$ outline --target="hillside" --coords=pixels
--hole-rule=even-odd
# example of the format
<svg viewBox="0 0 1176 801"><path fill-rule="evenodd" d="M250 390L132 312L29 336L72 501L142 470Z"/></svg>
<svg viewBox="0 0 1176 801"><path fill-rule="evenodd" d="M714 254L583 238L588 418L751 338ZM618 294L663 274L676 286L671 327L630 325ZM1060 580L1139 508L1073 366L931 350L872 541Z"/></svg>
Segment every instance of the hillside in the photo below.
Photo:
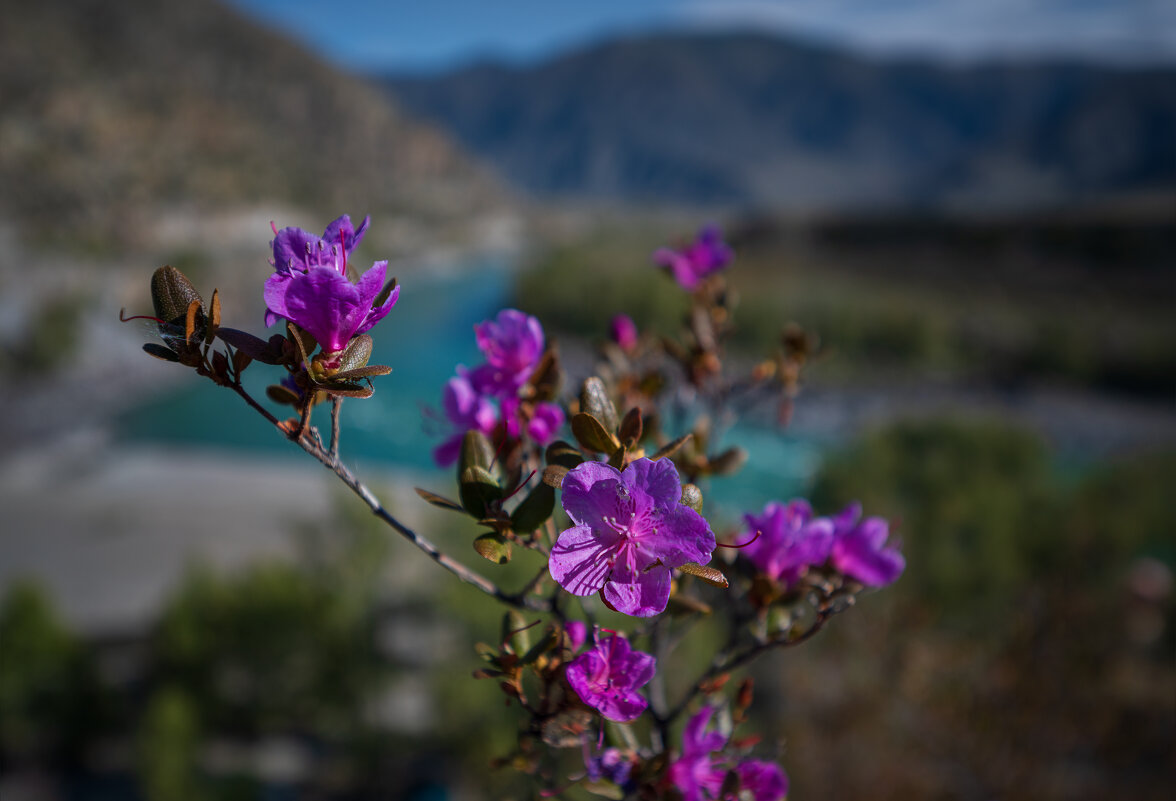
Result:
<svg viewBox="0 0 1176 801"><path fill-rule="evenodd" d="M63 230L113 234L121 241L135 238L133 220L169 204L199 209L264 201L329 213L392 210L424 215L455 215L490 207L500 196L495 184L442 134L405 116L379 89L330 67L303 48L264 29L217 2L190 3L179 0L43 0L33 4L1 0L3 22L0 33L0 213L26 231L58 237Z"/></svg>
<svg viewBox="0 0 1176 801"><path fill-rule="evenodd" d="M803 208L917 207L931 205L1004 210L1176 190L1176 69L1115 69L1077 63L999 63L955 67L924 60L882 60L824 46L754 34L668 34L612 41L528 67L483 63L438 76L388 76L385 84L409 110L440 123L517 185L544 196Z"/></svg>

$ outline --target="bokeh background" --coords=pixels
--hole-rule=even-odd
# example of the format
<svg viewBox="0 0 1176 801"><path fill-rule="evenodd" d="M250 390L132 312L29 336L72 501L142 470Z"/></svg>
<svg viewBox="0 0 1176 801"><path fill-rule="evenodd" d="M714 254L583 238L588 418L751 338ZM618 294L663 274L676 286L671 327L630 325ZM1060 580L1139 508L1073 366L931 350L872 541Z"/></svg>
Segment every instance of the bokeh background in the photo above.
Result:
<svg viewBox="0 0 1176 801"><path fill-rule="evenodd" d="M395 367L371 400L346 403L343 451L395 511L466 559L473 531L430 512L410 487L447 492L452 478L429 463L439 432L428 416L455 364L477 359L470 326L509 304L538 315L561 345L575 385L617 311L654 333L677 330L685 299L648 261L652 250L718 221L738 255L729 277L740 298L733 358L747 362L772 347L790 320L819 333L822 346L787 427L752 417L734 431L752 453L742 474L704 489L717 530L733 531L741 513L802 494L826 513L853 499L891 518L907 552L908 573L804 646L760 661L756 729L792 776L792 798L1164 799L1176 783L1176 511L1176 6L1161 0L647 0L643 2L400 2L2 0L0 7L0 611L0 796L4 801L241 799L526 798L525 790L489 761L509 749L514 718L491 685L472 681L475 641L495 639L499 613L376 525L342 489L229 394L140 352L148 333L117 321L119 307L146 313L150 271L167 262L185 271L206 295L219 286L227 324L260 332L270 221L318 230L340 213L374 217L361 260L390 258L404 294L377 334L375 361Z"/></svg>

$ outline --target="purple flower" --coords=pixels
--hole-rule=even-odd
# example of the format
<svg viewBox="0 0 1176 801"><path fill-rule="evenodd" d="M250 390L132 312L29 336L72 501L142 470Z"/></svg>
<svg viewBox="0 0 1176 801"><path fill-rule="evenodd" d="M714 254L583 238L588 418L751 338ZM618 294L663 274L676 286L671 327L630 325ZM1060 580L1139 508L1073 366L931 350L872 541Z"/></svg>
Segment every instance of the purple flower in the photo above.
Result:
<svg viewBox="0 0 1176 801"><path fill-rule="evenodd" d="M348 215L342 215L329 225L321 238L300 228L288 227L279 231L271 224L276 235L271 244L273 249L273 265L278 273L293 276L298 273L303 273L316 266L330 266L345 275L346 259L360 243L370 223L370 216L365 217L359 228L355 229Z"/></svg>
<svg viewBox="0 0 1176 801"><path fill-rule="evenodd" d="M785 505L773 501L766 505L762 515L746 514L744 518L750 537L759 532L759 536L742 549L742 553L761 572L774 581L782 581L788 585L795 583L810 565L821 565L828 559L833 541L833 523L826 518L813 518L811 506L803 499L796 499Z"/></svg>
<svg viewBox="0 0 1176 801"><path fill-rule="evenodd" d="M502 397L513 396L527 380L544 351L544 333L539 321L534 317L513 309L501 310L494 320L488 320L475 326L476 342L486 359L486 364L471 372L471 379L479 392Z"/></svg>
<svg viewBox="0 0 1176 801"><path fill-rule="evenodd" d="M669 765L669 780L682 794L684 801L704 801L718 798L726 772L720 761L712 759L712 753L719 751L726 745L727 738L718 732L704 732L715 710L708 705L702 708L688 722L683 732L681 756Z"/></svg>
<svg viewBox="0 0 1176 801"><path fill-rule="evenodd" d="M729 769L730 759L718 753L727 746L727 737L718 732L705 732L714 711L713 707L705 706L688 721L683 733L682 754L670 764L668 776L671 782L681 793L685 801L736 801L736 795L721 797L722 785ZM788 792L788 778L778 764L760 760L744 760L734 767L741 783L740 790L749 790L756 801L778 801Z"/></svg>
<svg viewBox="0 0 1176 801"><path fill-rule="evenodd" d="M521 403L517 396L512 395L501 400L502 417L506 422L506 432L509 437L517 439L524 430L528 437L540 445L545 445L551 442L564 423L565 417L561 408L555 404L543 402L534 404L530 419L523 421L520 413Z"/></svg>
<svg viewBox="0 0 1176 801"><path fill-rule="evenodd" d="M570 651L574 653L578 652L586 640L587 634L587 625L581 621L572 620L568 621L564 624L564 631L568 638Z"/></svg>
<svg viewBox="0 0 1176 801"><path fill-rule="evenodd" d="M787 794L789 785L788 777L777 763L758 760L745 760L738 765L736 769L740 779L741 790L750 791L754 801L778 801Z"/></svg>
<svg viewBox="0 0 1176 801"><path fill-rule="evenodd" d="M831 551L832 563L838 571L868 586L883 586L896 580L905 568L905 559L897 547L886 547L889 534L888 521L879 517L870 517L858 522L862 512L860 504L854 502L834 518L834 539Z"/></svg>
<svg viewBox="0 0 1176 801"><path fill-rule="evenodd" d="M636 690L649 682L654 675L656 662L654 657L646 653L632 650L627 640L620 634L612 633L606 640L601 640L598 633L595 646L576 657L567 667L566 672L568 683L584 703L596 709L607 719L619 722L627 722L635 719L648 707L648 701Z"/></svg>
<svg viewBox="0 0 1176 801"><path fill-rule="evenodd" d="M623 786L629 781L633 761L620 750L614 747L604 749L599 755L591 755L585 749L585 758L586 778L593 783L603 779L619 786Z"/></svg>
<svg viewBox="0 0 1176 801"><path fill-rule="evenodd" d="M498 414L493 404L487 399L476 392L463 371L447 382L443 391L442 405L447 418L456 427L456 432L433 451L434 461L442 468L454 463L460 454L463 438L466 431L476 429L487 435L491 433L497 424Z"/></svg>
<svg viewBox="0 0 1176 801"><path fill-rule="evenodd" d="M700 231L696 241L680 252L669 248L660 248L652 255L655 264L668 268L674 277L683 288L691 291L695 289L703 278L724 268L734 258L731 249L722 241L719 229L713 225L708 225Z"/></svg>
<svg viewBox="0 0 1176 801"><path fill-rule="evenodd" d="M621 349L627 352L635 349L638 343L638 330L636 324L628 315L618 314L611 319L610 330L611 338Z"/></svg>
<svg viewBox="0 0 1176 801"><path fill-rule="evenodd" d="M697 512L680 504L681 484L672 461L641 458L633 462L622 472L604 463L584 462L567 473L562 483L562 503L574 526L563 531L553 547L549 563L550 575L567 591L580 597L599 592L611 607L630 616L648 617L661 613L667 605L670 592L671 569L688 562L707 563L717 543L708 523Z"/></svg>
<svg viewBox="0 0 1176 801"><path fill-rule="evenodd" d="M285 318L311 334L326 353L339 351L355 336L369 330L385 316L395 304L399 295L399 287L395 287L379 307L372 306L384 287L387 261L378 261L353 284L347 277L347 256L362 238L368 224L367 217L356 232L346 214L330 224L322 239L299 228L287 228L277 232L273 243L275 272L267 279L264 294L267 307L266 324L271 325L280 318Z"/></svg>
<svg viewBox="0 0 1176 801"><path fill-rule="evenodd" d="M541 402L535 405L533 416L527 424L526 430L528 437L540 445L547 445L554 439L555 435L563 425L565 420L564 412L557 404Z"/></svg>

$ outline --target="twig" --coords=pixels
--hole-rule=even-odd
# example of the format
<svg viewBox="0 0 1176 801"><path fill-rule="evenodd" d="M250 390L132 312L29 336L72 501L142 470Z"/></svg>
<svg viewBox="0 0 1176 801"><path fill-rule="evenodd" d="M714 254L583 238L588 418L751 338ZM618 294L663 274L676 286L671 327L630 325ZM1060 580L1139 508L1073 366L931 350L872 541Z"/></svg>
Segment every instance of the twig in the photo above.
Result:
<svg viewBox="0 0 1176 801"><path fill-rule="evenodd" d="M314 395L313 391L309 391L305 398L301 414L301 419L296 434L292 437L295 441L300 442L307 431L311 414L311 409L313 405Z"/></svg>
<svg viewBox="0 0 1176 801"><path fill-rule="evenodd" d="M313 442L300 430L299 435L293 439L302 449L331 471L362 500L376 516L441 566L453 574L462 581L473 586L502 603L517 608L523 608L540 612L550 612L553 605L550 600L531 597L525 594L515 595L504 592L495 583L476 573L439 550L431 542L403 524L386 510L371 490L354 476L348 468L318 443ZM252 407L280 430L286 433L277 419L260 405L239 385L233 385L233 389ZM309 403L303 417L304 423L309 414Z"/></svg>
<svg viewBox="0 0 1176 801"><path fill-rule="evenodd" d="M804 642L817 634L829 619L844 609L833 605L832 598L827 598L816 608L816 619L805 631L794 637L783 636L765 640L759 640L740 651L733 653L732 647L728 646L715 655L710 666L695 680L684 698L671 710L665 715L656 717L658 725L667 727L675 719L682 714L703 685L722 674L738 669L768 650L778 647L790 647Z"/></svg>
<svg viewBox="0 0 1176 801"><path fill-rule="evenodd" d="M255 401L238 381L230 386L248 405L264 417L269 422L280 429L281 425L279 421L270 412Z"/></svg>
<svg viewBox="0 0 1176 801"><path fill-rule="evenodd" d="M330 445L330 455L333 460L338 460L339 437L340 431L340 414L343 397L336 395L332 397L332 406L331 419L332 423Z"/></svg>

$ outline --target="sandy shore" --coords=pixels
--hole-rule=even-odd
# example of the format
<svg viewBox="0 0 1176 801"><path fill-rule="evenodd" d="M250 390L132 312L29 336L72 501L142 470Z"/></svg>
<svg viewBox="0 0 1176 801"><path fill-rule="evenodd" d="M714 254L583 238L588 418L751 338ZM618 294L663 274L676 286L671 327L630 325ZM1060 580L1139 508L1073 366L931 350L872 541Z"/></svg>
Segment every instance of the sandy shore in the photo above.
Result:
<svg viewBox="0 0 1176 801"><path fill-rule="evenodd" d="M79 429L38 450L26 450L0 464L0 505L5 511L0 543L0 598L14 581L33 577L49 589L68 623L89 634L132 632L147 624L191 564L202 562L213 567L228 567L295 552L294 530L306 524L327 525L339 482L315 462L297 460L265 460L239 454L111 445L101 428ZM411 482L405 479L385 502L410 511L421 502L411 493ZM416 573L428 560L397 560ZM389 477L375 477L381 487Z"/></svg>

